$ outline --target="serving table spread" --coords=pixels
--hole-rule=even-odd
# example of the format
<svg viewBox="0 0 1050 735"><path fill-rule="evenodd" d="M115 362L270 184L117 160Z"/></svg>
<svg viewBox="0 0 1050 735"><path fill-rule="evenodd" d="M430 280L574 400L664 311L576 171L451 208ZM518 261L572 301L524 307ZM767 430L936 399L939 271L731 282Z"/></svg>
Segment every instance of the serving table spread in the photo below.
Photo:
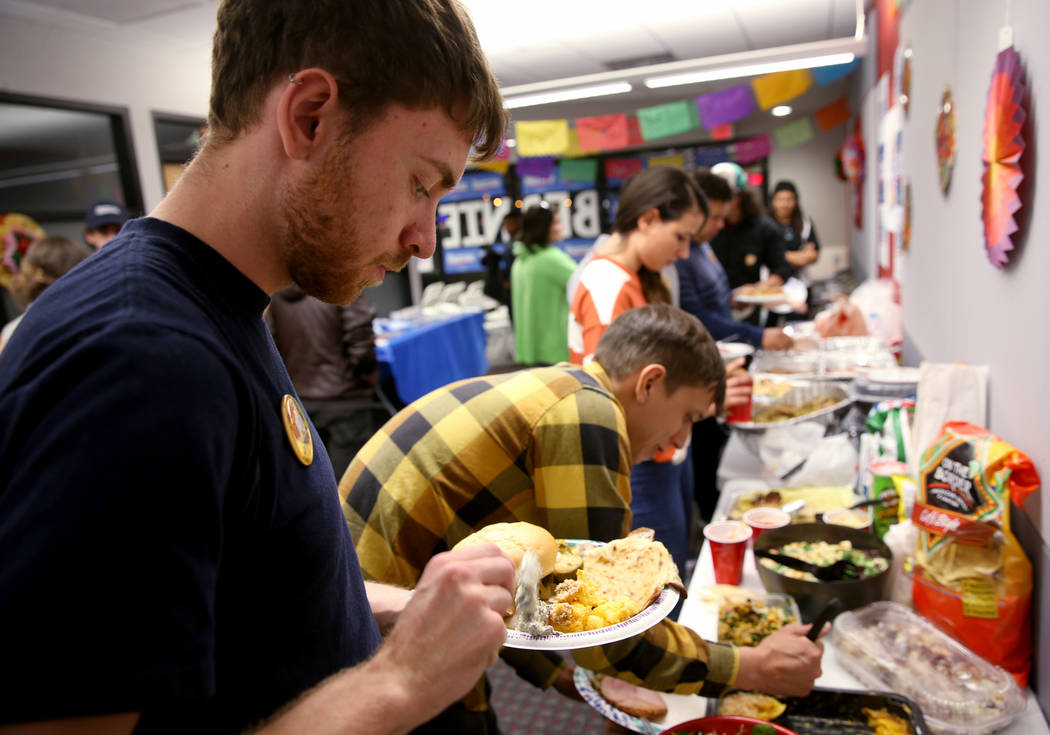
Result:
<svg viewBox="0 0 1050 735"><path fill-rule="evenodd" d="M701 603L703 588L715 585L711 553L708 543L705 539L698 559L678 621L707 638L713 640L717 637L717 623ZM837 659L833 646L826 635L824 653L821 664L823 674L815 681L818 687L865 690L869 689L841 666ZM1032 691L1029 687L1026 691L1027 700L1024 712L1008 727L1000 731L1005 735L1050 735L1050 728L1040 709ZM752 552L748 548L744 562L744 572L740 587L748 589L763 590Z"/></svg>

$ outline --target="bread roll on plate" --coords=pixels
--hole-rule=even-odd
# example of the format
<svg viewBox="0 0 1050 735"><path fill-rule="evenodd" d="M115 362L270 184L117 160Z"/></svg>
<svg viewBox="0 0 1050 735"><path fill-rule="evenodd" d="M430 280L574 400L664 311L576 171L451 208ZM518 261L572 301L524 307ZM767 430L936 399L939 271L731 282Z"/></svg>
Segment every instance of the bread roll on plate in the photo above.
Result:
<svg viewBox="0 0 1050 735"><path fill-rule="evenodd" d="M516 567L520 567L523 554L530 550L536 553L539 559L541 569L540 574L541 578L551 573L554 569L558 553L558 544L554 537L544 528L527 522L512 522L491 524L464 538L454 546L453 550L483 543L494 543L514 561Z"/></svg>

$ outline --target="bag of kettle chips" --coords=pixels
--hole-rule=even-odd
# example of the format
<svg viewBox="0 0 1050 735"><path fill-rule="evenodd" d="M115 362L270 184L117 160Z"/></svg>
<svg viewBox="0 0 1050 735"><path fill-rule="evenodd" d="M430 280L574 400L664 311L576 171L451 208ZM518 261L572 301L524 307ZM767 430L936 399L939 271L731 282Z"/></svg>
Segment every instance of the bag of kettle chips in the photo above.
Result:
<svg viewBox="0 0 1050 735"><path fill-rule="evenodd" d="M1008 670L1022 687L1027 683L1032 649L1029 614L1032 585L1031 565L1009 527L1010 502L1020 505L1040 485L1039 477L1029 457L982 427L963 422L946 422L935 443L922 454L919 472L919 492L911 519L919 529L912 600L918 612L985 659Z"/></svg>

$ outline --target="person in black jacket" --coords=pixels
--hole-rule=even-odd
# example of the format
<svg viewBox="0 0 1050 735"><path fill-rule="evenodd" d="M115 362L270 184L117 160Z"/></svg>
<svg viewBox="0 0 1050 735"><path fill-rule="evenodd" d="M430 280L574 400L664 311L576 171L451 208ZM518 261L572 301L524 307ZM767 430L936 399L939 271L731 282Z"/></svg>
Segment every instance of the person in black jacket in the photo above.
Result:
<svg viewBox="0 0 1050 735"><path fill-rule="evenodd" d="M503 304L510 305L510 270L514 258L512 249L522 230L522 213L520 208L513 207L504 218L500 229L499 238L493 243L483 247L484 253L481 258L481 263L485 267L484 286L483 293Z"/></svg>
<svg viewBox="0 0 1050 735"><path fill-rule="evenodd" d="M762 286L782 286L793 270L784 257L784 244L779 227L768 217L763 215L753 195L746 187L746 175L736 163L721 163L712 168L712 173L722 176L732 176L735 193L726 211L726 227L712 239L711 246L726 272L731 289L763 281ZM769 273L764 282L760 273L762 266L767 266Z"/></svg>

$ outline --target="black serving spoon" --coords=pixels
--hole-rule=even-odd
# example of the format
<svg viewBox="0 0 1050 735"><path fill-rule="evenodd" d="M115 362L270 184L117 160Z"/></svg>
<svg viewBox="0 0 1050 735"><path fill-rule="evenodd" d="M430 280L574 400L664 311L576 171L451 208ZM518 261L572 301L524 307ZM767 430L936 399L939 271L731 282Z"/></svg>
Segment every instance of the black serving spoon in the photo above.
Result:
<svg viewBox="0 0 1050 735"><path fill-rule="evenodd" d="M769 559L784 566L809 573L821 581L837 581L860 578L863 572L862 568L847 559L841 559L827 566L818 565L790 556L772 551L755 549L754 553L757 557Z"/></svg>

